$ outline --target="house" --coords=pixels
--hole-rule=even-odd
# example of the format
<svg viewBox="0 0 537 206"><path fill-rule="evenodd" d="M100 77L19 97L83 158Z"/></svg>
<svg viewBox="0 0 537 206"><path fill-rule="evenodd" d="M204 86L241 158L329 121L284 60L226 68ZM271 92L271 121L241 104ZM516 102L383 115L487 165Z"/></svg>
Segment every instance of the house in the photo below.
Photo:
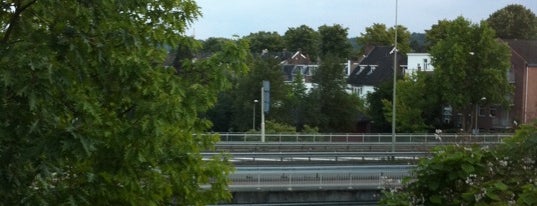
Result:
<svg viewBox="0 0 537 206"><path fill-rule="evenodd" d="M408 61L406 72L405 70L405 75L412 75L418 72L422 71L426 72L430 72L434 71L434 67L432 64L432 59L430 54L428 53L408 53L407 56L407 63Z"/></svg>
<svg viewBox="0 0 537 206"><path fill-rule="evenodd" d="M477 107L477 127L483 131L505 131L516 127L520 124L528 123L537 120L537 82L531 80L537 79L537 41L533 40L501 40L509 46L511 53L511 66L507 73L508 82L514 86L514 93L507 97L511 100L510 108L504 108L499 105L486 105Z"/></svg>
<svg viewBox="0 0 537 206"><path fill-rule="evenodd" d="M302 75L304 85L307 91L309 91L315 87L315 85L312 81L315 70L318 70L319 65L313 64L309 57L303 54L299 50L292 55L282 56L280 64L282 67L282 71L284 76L284 80L286 83L290 83L294 81L298 74Z"/></svg>
<svg viewBox="0 0 537 206"><path fill-rule="evenodd" d="M511 111L514 126L520 124L529 123L537 119L537 81L535 81L537 78L537 40L504 40L511 49L511 66L509 74L510 78L509 79L512 84L514 84L515 89L513 97L513 107Z"/></svg>
<svg viewBox="0 0 537 206"><path fill-rule="evenodd" d="M394 55L394 46L377 46L370 49L362 59L357 64L357 65L350 74L347 81L353 92L362 98L366 98L367 94L375 91L373 90L385 82L392 82L394 73L393 71ZM397 76L403 75L403 71L406 66L407 59L405 55L397 52L397 69L398 67Z"/></svg>

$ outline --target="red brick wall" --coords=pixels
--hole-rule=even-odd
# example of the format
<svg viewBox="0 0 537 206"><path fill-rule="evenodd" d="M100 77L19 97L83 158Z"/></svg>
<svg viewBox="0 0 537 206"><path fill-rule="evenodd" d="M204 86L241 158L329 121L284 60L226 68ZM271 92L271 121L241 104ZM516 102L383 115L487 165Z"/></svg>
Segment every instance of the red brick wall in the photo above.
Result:
<svg viewBox="0 0 537 206"><path fill-rule="evenodd" d="M528 79L526 98L527 96L526 104L527 102L526 109L526 122L531 122L537 119L537 66L532 66L534 67L527 67L527 81Z"/></svg>

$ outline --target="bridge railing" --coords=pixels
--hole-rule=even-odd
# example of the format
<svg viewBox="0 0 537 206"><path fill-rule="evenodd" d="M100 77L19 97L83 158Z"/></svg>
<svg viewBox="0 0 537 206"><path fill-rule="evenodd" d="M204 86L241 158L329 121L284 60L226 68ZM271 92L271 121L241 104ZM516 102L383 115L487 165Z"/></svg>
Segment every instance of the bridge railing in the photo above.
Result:
<svg viewBox="0 0 537 206"><path fill-rule="evenodd" d="M363 161L400 160L414 160L433 155L429 152L282 152L230 152L233 161L238 162L254 162L258 161L265 162L281 162L304 161L329 161L333 162L342 161ZM204 159L209 159L213 156L222 154L218 152L202 152Z"/></svg>
<svg viewBox="0 0 537 206"><path fill-rule="evenodd" d="M280 133L276 134L265 134L265 142L304 142L337 143L348 142L359 143L357 142L372 143L385 143L392 142L392 134L381 133L377 134L366 133L362 134L349 133L345 134L328 134L324 133L314 134L303 134L299 133L293 134ZM512 136L512 134L503 133L491 134L481 134L477 135L469 134L458 134L454 133L436 134L427 133L419 134L405 134L399 133L394 136L397 143L425 143L429 142L434 143L439 143L444 142L448 143L465 142L488 143L501 143L503 138ZM261 134L257 133L220 133L221 142L261 142Z"/></svg>
<svg viewBox="0 0 537 206"><path fill-rule="evenodd" d="M297 174L290 173L274 174L262 174L262 173L243 175L231 175L230 180L229 189L232 191L244 191L267 190L308 190L331 189L382 189L398 187L402 185L402 180L406 177L410 177L410 173L404 172L384 172L380 173L339 173L335 174L327 173Z"/></svg>

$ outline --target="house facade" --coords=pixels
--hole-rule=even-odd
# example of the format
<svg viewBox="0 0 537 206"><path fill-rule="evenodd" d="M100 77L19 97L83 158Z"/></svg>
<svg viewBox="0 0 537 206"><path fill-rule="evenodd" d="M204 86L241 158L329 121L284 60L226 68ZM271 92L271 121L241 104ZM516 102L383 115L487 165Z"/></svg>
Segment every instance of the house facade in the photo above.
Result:
<svg viewBox="0 0 537 206"><path fill-rule="evenodd" d="M377 87L381 84L388 81L393 81L393 69L394 57L393 46L376 46L369 50L366 54L356 65L348 77L347 81L352 92L362 98L366 98L367 94L374 92ZM398 67L397 75L401 76L407 65L406 64L407 60L405 55L398 53L396 69Z"/></svg>
<svg viewBox="0 0 537 206"><path fill-rule="evenodd" d="M407 53L407 68L405 71L405 75L413 75L417 72L421 72L422 71L426 72L430 72L434 71L434 67L432 64L432 58L430 54L428 53Z"/></svg>
<svg viewBox="0 0 537 206"><path fill-rule="evenodd" d="M514 90L512 94L506 97L511 101L509 108L505 108L499 105L481 105L476 108L478 122L477 126L479 130L484 132L505 131L515 128L519 125L531 122L537 120L537 81L531 81L537 79L537 41L533 40L501 40L510 47L511 55L510 61L511 65L507 73L508 82L513 86Z"/></svg>
<svg viewBox="0 0 537 206"><path fill-rule="evenodd" d="M513 84L515 88L513 99L513 107L511 111L514 125L529 123L537 119L537 80L537 55L537 40L504 40L511 49L511 63L512 65L510 71L511 76L510 80Z"/></svg>
<svg viewBox="0 0 537 206"><path fill-rule="evenodd" d="M315 86L315 85L312 81L314 73L318 69L319 65L313 64L309 57L303 54L299 50L288 57L283 59L280 63L284 77L284 82L289 83L293 82L299 74L302 78L302 81L305 87L307 92L311 91Z"/></svg>

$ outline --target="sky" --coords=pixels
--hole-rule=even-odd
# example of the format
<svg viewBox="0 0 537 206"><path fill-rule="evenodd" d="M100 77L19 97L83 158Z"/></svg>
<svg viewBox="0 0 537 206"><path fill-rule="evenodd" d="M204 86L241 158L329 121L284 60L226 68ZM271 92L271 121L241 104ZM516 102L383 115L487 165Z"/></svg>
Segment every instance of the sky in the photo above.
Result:
<svg viewBox="0 0 537 206"><path fill-rule="evenodd" d="M492 13L511 4L520 4L537 14L537 0L199 0L195 0L201 9L202 16L192 23L186 35L193 35L197 39L206 39L210 37L217 37L232 38L236 35L240 37L261 31L278 32L281 36L290 28L306 25L317 31L318 26L339 24L348 29L349 38L360 36L365 32L365 28L377 23L382 23L390 27L395 26L396 16L396 1L397 1L397 23L406 27L411 32L423 33L440 20L452 20L461 15L470 21L477 23L488 18Z"/></svg>

